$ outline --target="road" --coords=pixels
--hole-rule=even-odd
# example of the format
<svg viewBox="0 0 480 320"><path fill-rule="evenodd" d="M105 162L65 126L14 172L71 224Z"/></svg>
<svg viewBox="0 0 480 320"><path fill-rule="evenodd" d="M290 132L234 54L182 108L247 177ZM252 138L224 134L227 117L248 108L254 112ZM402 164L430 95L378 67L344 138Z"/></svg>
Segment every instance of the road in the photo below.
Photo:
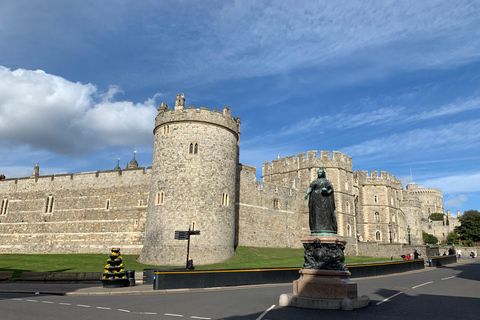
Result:
<svg viewBox="0 0 480 320"><path fill-rule="evenodd" d="M164 320L187 319L251 319L255 320L300 319L366 319L370 320L381 319L404 319L412 316L425 319L435 318L440 319L480 319L480 260L461 263L444 268L429 268L423 271L383 277L356 279L359 295L368 295L373 302L366 308L352 311L330 310L313 310L277 307L280 294L292 292L292 285L263 286L244 288L213 289L200 292L180 291L173 293L146 295L95 296L65 296L41 295L0 294L0 319L66 319L71 320L102 319L114 320L129 319L160 319Z"/></svg>

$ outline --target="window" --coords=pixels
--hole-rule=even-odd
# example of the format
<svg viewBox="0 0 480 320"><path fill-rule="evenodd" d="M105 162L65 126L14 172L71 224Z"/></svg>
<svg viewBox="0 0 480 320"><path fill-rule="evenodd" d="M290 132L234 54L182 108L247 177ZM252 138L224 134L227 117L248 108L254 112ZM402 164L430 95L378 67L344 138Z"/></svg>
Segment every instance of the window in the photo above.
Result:
<svg viewBox="0 0 480 320"><path fill-rule="evenodd" d="M350 206L349 202L346 202L345 206L346 208L345 209L346 213L350 213Z"/></svg>
<svg viewBox="0 0 480 320"><path fill-rule="evenodd" d="M222 194L222 198L221 205L224 206L229 206L229 197L228 193L224 193Z"/></svg>
<svg viewBox="0 0 480 320"><path fill-rule="evenodd" d="M8 199L3 199L1 203L0 211L0 215L6 215L8 207Z"/></svg>
<svg viewBox="0 0 480 320"><path fill-rule="evenodd" d="M53 196L48 196L46 200L45 206L45 210L44 213L52 213L53 211L54 200Z"/></svg>
<svg viewBox="0 0 480 320"><path fill-rule="evenodd" d="M377 241L381 241L381 235L380 231L377 231L375 235L376 242Z"/></svg>
<svg viewBox="0 0 480 320"><path fill-rule="evenodd" d="M350 236L352 235L351 228L351 226L349 225L347 225L347 235Z"/></svg>
<svg viewBox="0 0 480 320"><path fill-rule="evenodd" d="M378 212L375 212L374 216L374 220L376 221L380 221L380 217Z"/></svg>
<svg viewBox="0 0 480 320"><path fill-rule="evenodd" d="M161 192L157 192L155 200L155 205L162 205L164 204L165 196L163 191L159 191Z"/></svg>
<svg viewBox="0 0 480 320"><path fill-rule="evenodd" d="M170 132L169 129L169 125L165 125L163 126L162 127L162 134L168 134Z"/></svg>
<svg viewBox="0 0 480 320"><path fill-rule="evenodd" d="M378 198L377 195L374 195L374 203L377 203L378 202Z"/></svg>
<svg viewBox="0 0 480 320"><path fill-rule="evenodd" d="M139 208L141 206L143 206L143 200L138 200L138 204Z"/></svg>
<svg viewBox="0 0 480 320"><path fill-rule="evenodd" d="M106 210L108 211L110 208L110 199L107 199L106 202Z"/></svg>
<svg viewBox="0 0 480 320"><path fill-rule="evenodd" d="M188 153L191 154L198 154L199 152L199 147L198 143L191 143L190 142L189 147Z"/></svg>
<svg viewBox="0 0 480 320"><path fill-rule="evenodd" d="M279 200L275 198L273 201L273 208L275 209L279 209Z"/></svg>

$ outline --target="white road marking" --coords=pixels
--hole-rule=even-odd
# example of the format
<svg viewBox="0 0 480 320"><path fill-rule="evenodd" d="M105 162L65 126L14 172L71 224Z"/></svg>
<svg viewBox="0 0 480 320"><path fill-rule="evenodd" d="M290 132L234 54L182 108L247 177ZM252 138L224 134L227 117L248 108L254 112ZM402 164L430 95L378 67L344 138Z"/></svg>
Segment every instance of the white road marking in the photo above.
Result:
<svg viewBox="0 0 480 320"><path fill-rule="evenodd" d="M272 306L263 312L256 320L260 320L271 310L276 306L274 305L272 305Z"/></svg>
<svg viewBox="0 0 480 320"><path fill-rule="evenodd" d="M411 288L413 289L426 285L433 283L433 281L429 281L431 282L427 282L413 287Z"/></svg>
<svg viewBox="0 0 480 320"><path fill-rule="evenodd" d="M16 298L12 298L14 299L10 299L13 300L17 301L21 301L24 299Z"/></svg>
<svg viewBox="0 0 480 320"><path fill-rule="evenodd" d="M42 303L51 304L55 303L54 302L48 301L42 301Z"/></svg>
<svg viewBox="0 0 480 320"><path fill-rule="evenodd" d="M385 299L382 301L377 303L376 305L379 305L387 301L388 301L398 295L402 294L404 292L398 292L398 293Z"/></svg>
<svg viewBox="0 0 480 320"><path fill-rule="evenodd" d="M39 302L36 300L30 300L26 299L25 301L32 302Z"/></svg>
<svg viewBox="0 0 480 320"><path fill-rule="evenodd" d="M157 315L156 314L158 313L148 312L143 312L143 314Z"/></svg>
<svg viewBox="0 0 480 320"><path fill-rule="evenodd" d="M97 309L110 310L112 309L108 307L96 307Z"/></svg>
<svg viewBox="0 0 480 320"><path fill-rule="evenodd" d="M85 305L77 304L78 307L89 307L87 308L91 307L89 305Z"/></svg>
<svg viewBox="0 0 480 320"><path fill-rule="evenodd" d="M118 311L130 313L130 311L129 310L121 309L117 309Z"/></svg>
<svg viewBox="0 0 480 320"><path fill-rule="evenodd" d="M449 277L441 279L441 280L445 280L454 278L457 276L452 276L450 277Z"/></svg>
<svg viewBox="0 0 480 320"><path fill-rule="evenodd" d="M165 316L182 317L184 316L182 315L176 314L164 313Z"/></svg>
<svg viewBox="0 0 480 320"><path fill-rule="evenodd" d="M58 303L61 305L66 305L70 306L72 304L70 303Z"/></svg>
<svg viewBox="0 0 480 320"><path fill-rule="evenodd" d="M200 319L211 320L211 318L203 317L191 316L192 319Z"/></svg>

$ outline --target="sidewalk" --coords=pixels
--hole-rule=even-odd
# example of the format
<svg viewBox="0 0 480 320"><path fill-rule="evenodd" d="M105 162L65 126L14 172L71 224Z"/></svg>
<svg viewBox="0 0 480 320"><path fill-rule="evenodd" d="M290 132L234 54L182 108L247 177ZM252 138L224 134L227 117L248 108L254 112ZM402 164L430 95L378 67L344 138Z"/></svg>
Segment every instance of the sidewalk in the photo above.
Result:
<svg viewBox="0 0 480 320"><path fill-rule="evenodd" d="M237 287L214 288L202 289L180 289L158 290L153 290L153 285L144 285L141 280L137 277L135 286L116 288L103 288L102 283L62 283L26 282L0 282L0 293L42 294L59 295L100 295L155 294L161 294L177 292L200 291L204 291L232 289ZM456 264L452 264L447 266L448 267L477 261L479 259L472 259L468 257L460 259ZM436 268L427 268L416 271L418 272L434 270ZM286 284L273 284L269 286L278 286ZM243 286L246 287L255 287L253 286ZM357 278L361 280L366 278Z"/></svg>

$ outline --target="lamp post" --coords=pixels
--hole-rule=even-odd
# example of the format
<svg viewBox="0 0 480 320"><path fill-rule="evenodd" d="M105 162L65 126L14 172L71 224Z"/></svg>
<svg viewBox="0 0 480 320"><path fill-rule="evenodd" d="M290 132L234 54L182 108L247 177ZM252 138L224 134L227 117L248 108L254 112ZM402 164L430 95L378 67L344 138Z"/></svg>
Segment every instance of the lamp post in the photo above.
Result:
<svg viewBox="0 0 480 320"><path fill-rule="evenodd" d="M411 229L408 225L407 229L408 235L408 242L410 246L411 244Z"/></svg>
<svg viewBox="0 0 480 320"><path fill-rule="evenodd" d="M390 243L392 243L392 223L390 222L389 221L388 225L390 237Z"/></svg>

